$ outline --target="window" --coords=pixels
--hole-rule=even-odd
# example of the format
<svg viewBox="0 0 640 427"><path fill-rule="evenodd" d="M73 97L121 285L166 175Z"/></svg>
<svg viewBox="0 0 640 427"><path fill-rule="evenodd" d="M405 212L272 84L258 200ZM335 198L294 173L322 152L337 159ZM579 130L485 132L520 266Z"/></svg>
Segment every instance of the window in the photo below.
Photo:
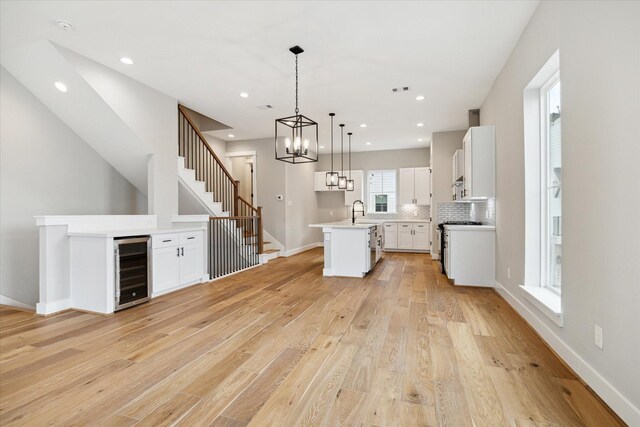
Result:
<svg viewBox="0 0 640 427"><path fill-rule="evenodd" d="M524 120L525 216L525 274L522 288L525 298L557 324L563 326L561 291L562 241L562 200L563 194L562 179L561 134L561 92L559 51L556 51L529 83L523 92Z"/></svg>
<svg viewBox="0 0 640 427"><path fill-rule="evenodd" d="M543 252L541 256L543 260L542 285L559 294L561 290L561 263L562 257L561 238L562 212L561 208L562 194L561 132L561 101L559 73L556 73L541 89L541 123L545 126L541 130L542 137L541 145L542 151L541 156L544 160L541 176L544 181L542 187L547 190L542 194L541 206L543 210L541 214L543 218L541 231Z"/></svg>
<svg viewBox="0 0 640 427"><path fill-rule="evenodd" d="M368 176L368 213L395 213L397 204L396 193L396 170L378 170L376 171L369 171Z"/></svg>

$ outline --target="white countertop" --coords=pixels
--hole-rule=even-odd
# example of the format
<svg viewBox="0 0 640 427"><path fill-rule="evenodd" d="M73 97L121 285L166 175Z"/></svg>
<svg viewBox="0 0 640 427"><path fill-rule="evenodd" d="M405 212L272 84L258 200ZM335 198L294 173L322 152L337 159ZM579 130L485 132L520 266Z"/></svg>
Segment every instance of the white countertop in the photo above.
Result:
<svg viewBox="0 0 640 427"><path fill-rule="evenodd" d="M110 230L97 230L85 231L69 232L67 236L74 237L102 237L106 238L121 237L144 235L149 235L171 233L199 231L205 230L203 227L165 227L161 228L144 228L134 229L116 230L118 229Z"/></svg>
<svg viewBox="0 0 640 427"><path fill-rule="evenodd" d="M367 229L381 224L384 222L380 221L374 222L373 220L369 222L357 222L353 225L350 219L349 221L343 221L327 223L310 224L309 227L314 228L334 228L363 229Z"/></svg>
<svg viewBox="0 0 640 427"><path fill-rule="evenodd" d="M495 231L495 226L489 225L445 225L445 229L446 228L450 230L461 231L470 231L474 230L487 231Z"/></svg>

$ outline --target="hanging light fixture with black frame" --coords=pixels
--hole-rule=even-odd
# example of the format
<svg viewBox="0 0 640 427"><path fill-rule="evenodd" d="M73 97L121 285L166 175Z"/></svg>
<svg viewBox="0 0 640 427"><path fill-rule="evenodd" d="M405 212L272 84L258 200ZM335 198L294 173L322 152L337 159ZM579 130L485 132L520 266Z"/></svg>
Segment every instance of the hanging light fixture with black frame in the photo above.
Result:
<svg viewBox="0 0 640 427"><path fill-rule="evenodd" d="M344 190L347 188L347 178L344 173L344 155L343 157L344 152L343 148L344 138L344 128L345 124L340 124L341 132L341 174L338 178L338 188Z"/></svg>
<svg viewBox="0 0 640 427"><path fill-rule="evenodd" d="M346 191L354 191L355 185L354 186L354 181L351 177L351 138L353 133L349 131L348 135L349 153L348 168L349 166L348 174L348 178L346 182Z"/></svg>
<svg viewBox="0 0 640 427"><path fill-rule="evenodd" d="M334 143L334 119L335 113L330 113L331 129L331 171L326 173L326 186L331 188L338 186L338 179L339 175L337 171L334 171L334 153L333 149Z"/></svg>
<svg viewBox="0 0 640 427"><path fill-rule="evenodd" d="M298 55L305 51L297 45L289 49L295 56L295 73L296 77L295 88L295 115L278 119L275 122L275 159L294 164L316 162L318 161L318 123L299 113L298 96Z"/></svg>

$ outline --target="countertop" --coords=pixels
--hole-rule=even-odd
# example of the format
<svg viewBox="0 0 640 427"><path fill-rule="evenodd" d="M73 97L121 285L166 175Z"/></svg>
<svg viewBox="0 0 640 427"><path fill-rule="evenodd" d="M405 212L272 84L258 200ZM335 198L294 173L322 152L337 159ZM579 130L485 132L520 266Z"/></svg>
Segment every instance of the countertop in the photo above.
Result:
<svg viewBox="0 0 640 427"><path fill-rule="evenodd" d="M392 219L388 220L378 219L368 219L365 217L356 217L356 223L352 224L351 220L346 220L326 223L310 224L309 227L316 228L368 228L372 226L381 225L385 223L427 223L431 221L425 220L410 220Z"/></svg>
<svg viewBox="0 0 640 427"><path fill-rule="evenodd" d="M445 225L445 228L450 229L448 230L463 231L479 230L482 231L495 231L495 226L489 225Z"/></svg>
<svg viewBox="0 0 640 427"><path fill-rule="evenodd" d="M102 237L106 238L123 237L145 235L163 234L198 231L204 231L204 228L200 227L165 227L161 228L145 228L137 229L115 230L98 230L84 231L68 232L68 236L73 237Z"/></svg>

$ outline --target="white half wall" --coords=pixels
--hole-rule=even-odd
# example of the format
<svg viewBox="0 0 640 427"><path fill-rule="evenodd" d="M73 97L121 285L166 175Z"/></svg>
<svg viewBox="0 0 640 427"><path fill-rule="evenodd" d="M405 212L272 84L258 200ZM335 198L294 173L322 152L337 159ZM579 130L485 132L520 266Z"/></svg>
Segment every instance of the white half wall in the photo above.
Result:
<svg viewBox="0 0 640 427"><path fill-rule="evenodd" d="M541 2L481 108L481 124L496 126L496 209L496 278L514 306L585 381L630 425L640 425L640 332L640 229L638 222L640 195L638 164L640 145L636 126L640 113L640 2L594 2ZM562 289L563 328L558 326L524 298L518 287L524 282L525 231L523 89L557 49L560 54L560 77L562 85L563 231ZM603 327L604 346L602 350L594 345L594 325Z"/></svg>

